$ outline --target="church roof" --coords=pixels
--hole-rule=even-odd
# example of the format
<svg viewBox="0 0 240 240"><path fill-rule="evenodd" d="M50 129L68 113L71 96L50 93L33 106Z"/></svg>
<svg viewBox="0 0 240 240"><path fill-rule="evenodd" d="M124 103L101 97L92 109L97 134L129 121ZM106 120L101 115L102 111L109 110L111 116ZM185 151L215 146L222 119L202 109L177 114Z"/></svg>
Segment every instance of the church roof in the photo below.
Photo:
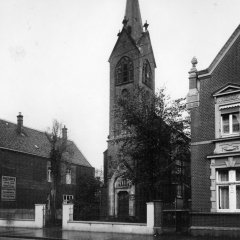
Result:
<svg viewBox="0 0 240 240"><path fill-rule="evenodd" d="M140 38L143 31L143 26L142 21L139 4L138 0L127 0L126 8L125 13L125 18L127 21L127 26L131 27L131 35L134 40L136 40Z"/></svg>
<svg viewBox="0 0 240 240"><path fill-rule="evenodd" d="M0 149L6 149L11 151L23 153L37 156L45 158L50 158L51 144L48 137L46 133L33 129L27 127L23 127L22 133L17 132L17 124L12 123L8 121L0 119ZM74 142L68 140L67 144L71 147L73 154L71 157L71 163L88 167L92 167L90 164L81 152L77 147Z"/></svg>

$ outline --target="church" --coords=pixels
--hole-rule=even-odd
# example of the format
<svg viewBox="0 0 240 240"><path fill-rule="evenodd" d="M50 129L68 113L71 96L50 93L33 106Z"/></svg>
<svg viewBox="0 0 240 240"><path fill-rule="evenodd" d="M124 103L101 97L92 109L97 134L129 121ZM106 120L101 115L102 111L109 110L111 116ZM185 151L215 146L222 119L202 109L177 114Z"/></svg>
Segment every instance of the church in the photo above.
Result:
<svg viewBox="0 0 240 240"><path fill-rule="evenodd" d="M155 71L156 65L148 29L148 23L143 24L138 0L127 0L124 18L122 22L123 26L121 32L119 32L117 41L113 49L109 59L110 67L110 103L109 126L108 147L104 154L104 171L105 181L107 184L107 216L114 218L118 217L123 218L129 217L136 218L141 214L141 207L137 198L138 188L129 181L121 177L116 165L117 159L117 154L122 136L121 131L118 130L117 125L117 121L113 113L117 98L131 92L136 86L140 86L146 89L150 94L155 92Z"/></svg>

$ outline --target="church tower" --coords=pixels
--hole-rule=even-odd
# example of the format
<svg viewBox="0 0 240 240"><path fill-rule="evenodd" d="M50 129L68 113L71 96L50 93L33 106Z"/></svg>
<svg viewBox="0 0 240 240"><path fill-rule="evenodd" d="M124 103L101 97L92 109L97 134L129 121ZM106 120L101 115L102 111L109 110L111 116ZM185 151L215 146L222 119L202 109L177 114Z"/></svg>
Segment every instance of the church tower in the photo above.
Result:
<svg viewBox="0 0 240 240"><path fill-rule="evenodd" d="M148 29L148 23L142 24L141 14L138 0L127 0L124 18L122 22L123 26L121 31L118 34L118 38L109 59L110 67L110 103L108 149L105 153L104 161L105 169L105 181L107 181L108 193L108 216L124 218L129 217L137 217L138 213L137 208L138 208L137 203L138 204L136 192L137 187L128 182L127 180L123 179L117 170L117 155L121 138L121 132L118 127L117 119L115 119L113 113L117 98L125 94L131 94L132 90L137 86L143 87L150 93L154 93L155 87L155 70L156 66Z"/></svg>

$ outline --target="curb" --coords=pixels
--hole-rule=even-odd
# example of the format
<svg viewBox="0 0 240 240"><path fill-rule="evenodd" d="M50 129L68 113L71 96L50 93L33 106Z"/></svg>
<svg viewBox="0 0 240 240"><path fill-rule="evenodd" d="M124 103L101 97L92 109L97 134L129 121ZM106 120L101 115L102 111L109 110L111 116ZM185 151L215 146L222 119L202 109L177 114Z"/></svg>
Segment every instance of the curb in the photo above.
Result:
<svg viewBox="0 0 240 240"><path fill-rule="evenodd" d="M39 239L54 240L68 240L66 239L60 238L48 237L44 237L30 236L26 236L20 235L22 236L16 235L0 235L0 239L2 237L8 238L12 238L27 239Z"/></svg>

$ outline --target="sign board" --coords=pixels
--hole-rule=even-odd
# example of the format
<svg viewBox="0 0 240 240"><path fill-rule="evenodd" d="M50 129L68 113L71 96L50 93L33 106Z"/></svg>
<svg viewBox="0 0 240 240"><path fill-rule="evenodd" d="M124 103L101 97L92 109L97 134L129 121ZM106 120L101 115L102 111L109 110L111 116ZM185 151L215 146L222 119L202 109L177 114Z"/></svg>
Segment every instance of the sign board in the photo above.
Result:
<svg viewBox="0 0 240 240"><path fill-rule="evenodd" d="M15 201L16 197L16 177L8 176L2 176L2 182L1 199L3 201Z"/></svg>

